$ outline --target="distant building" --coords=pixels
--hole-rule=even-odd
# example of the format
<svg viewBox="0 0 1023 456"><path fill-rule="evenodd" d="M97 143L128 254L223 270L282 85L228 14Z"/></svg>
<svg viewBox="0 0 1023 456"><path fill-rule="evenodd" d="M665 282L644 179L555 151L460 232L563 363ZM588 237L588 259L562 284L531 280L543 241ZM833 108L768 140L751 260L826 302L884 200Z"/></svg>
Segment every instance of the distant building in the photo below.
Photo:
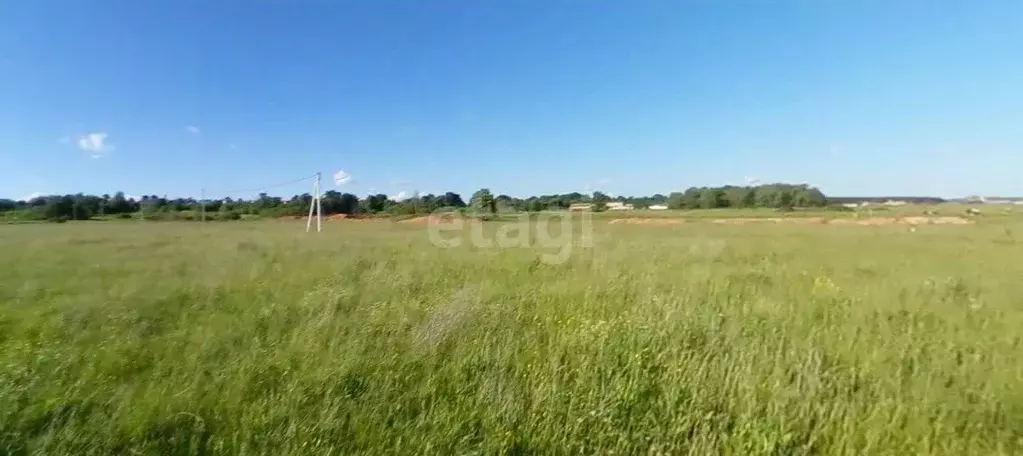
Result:
<svg viewBox="0 0 1023 456"><path fill-rule="evenodd" d="M663 210L667 210L668 208L668 206L664 205L652 205L647 208L650 210L656 210L658 211Z"/></svg>
<svg viewBox="0 0 1023 456"><path fill-rule="evenodd" d="M611 202L607 202L604 206L605 210L614 211L620 211L633 210L635 205L613 201ZM592 211L594 205L591 203L577 203L569 205L568 211Z"/></svg>

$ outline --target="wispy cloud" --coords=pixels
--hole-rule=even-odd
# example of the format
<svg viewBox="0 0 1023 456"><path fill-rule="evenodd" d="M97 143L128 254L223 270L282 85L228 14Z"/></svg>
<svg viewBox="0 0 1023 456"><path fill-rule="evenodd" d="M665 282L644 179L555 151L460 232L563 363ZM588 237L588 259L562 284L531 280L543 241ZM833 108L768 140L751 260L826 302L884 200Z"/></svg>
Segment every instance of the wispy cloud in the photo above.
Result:
<svg viewBox="0 0 1023 456"><path fill-rule="evenodd" d="M199 127L192 125L190 125L185 128L188 133L195 135L197 135L201 133L201 131Z"/></svg>
<svg viewBox="0 0 1023 456"><path fill-rule="evenodd" d="M108 134L104 132L97 132L80 136L77 140L76 144L79 149L89 154L90 158L100 158L107 155L115 149L114 145L107 141Z"/></svg>
<svg viewBox="0 0 1023 456"><path fill-rule="evenodd" d="M419 196L419 192L414 191L412 192L401 191L396 194L388 197L392 200L400 202Z"/></svg>
<svg viewBox="0 0 1023 456"><path fill-rule="evenodd" d="M593 182L588 182L583 185L583 192L586 193L596 192L599 191L606 194L606 187L612 183L612 179L608 178L601 178Z"/></svg>
<svg viewBox="0 0 1023 456"><path fill-rule="evenodd" d="M340 170L334 174L333 179L336 185L340 187L351 182L353 178L352 175L343 170Z"/></svg>
<svg viewBox="0 0 1023 456"><path fill-rule="evenodd" d="M49 195L47 193L39 192L34 192L32 193L18 198L18 201L30 201L36 198Z"/></svg>

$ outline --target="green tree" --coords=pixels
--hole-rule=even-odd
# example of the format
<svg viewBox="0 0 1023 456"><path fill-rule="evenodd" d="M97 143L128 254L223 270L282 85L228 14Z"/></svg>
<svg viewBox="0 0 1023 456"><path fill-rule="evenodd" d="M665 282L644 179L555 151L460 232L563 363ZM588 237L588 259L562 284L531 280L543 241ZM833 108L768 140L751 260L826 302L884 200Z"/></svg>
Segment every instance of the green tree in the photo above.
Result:
<svg viewBox="0 0 1023 456"><path fill-rule="evenodd" d="M361 212L368 213L380 213L385 211L390 203L386 195L382 194L377 194L373 195L369 195L361 201Z"/></svg>
<svg viewBox="0 0 1023 456"><path fill-rule="evenodd" d="M779 193L777 188L773 186L762 186L757 188L756 193L756 206L761 207L778 207L778 201Z"/></svg>
<svg viewBox="0 0 1023 456"><path fill-rule="evenodd" d="M791 210L793 207L795 201L793 193L790 189L779 189L777 201L777 207L786 210Z"/></svg>
<svg viewBox="0 0 1023 456"><path fill-rule="evenodd" d="M756 206L756 189L751 187L747 187L743 188L741 194L740 207L750 208Z"/></svg>
<svg viewBox="0 0 1023 456"><path fill-rule="evenodd" d="M531 198L527 204L528 210L532 212L540 212L545 209L545 205L540 199L536 198Z"/></svg>
<svg viewBox="0 0 1023 456"><path fill-rule="evenodd" d="M814 187L803 187L795 194L795 205L801 207L822 207L827 205L827 199L820 190Z"/></svg>
<svg viewBox="0 0 1023 456"><path fill-rule="evenodd" d="M441 202L441 206L446 207L454 207L458 208L465 207L466 205L459 194L452 192L447 192L440 198Z"/></svg>
<svg viewBox="0 0 1023 456"><path fill-rule="evenodd" d="M134 212L131 202L126 198L123 192L116 192L114 196L110 200L110 202L107 208L107 212L111 214L129 213Z"/></svg>
<svg viewBox="0 0 1023 456"><path fill-rule="evenodd" d="M523 201L519 199L503 194L498 196L494 199L499 212L518 212L523 206Z"/></svg>
<svg viewBox="0 0 1023 456"><path fill-rule="evenodd" d="M47 197L43 209L43 216L48 220L64 220L71 219L74 215L75 205L75 201L73 197L69 195L59 196L55 196Z"/></svg>
<svg viewBox="0 0 1023 456"><path fill-rule="evenodd" d="M669 209L681 209L685 208L685 195L681 192L671 192L667 198L666 204Z"/></svg>
<svg viewBox="0 0 1023 456"><path fill-rule="evenodd" d="M722 190L713 188L705 188L700 192L699 203L699 207L706 209L711 209L725 207L725 198Z"/></svg>
<svg viewBox="0 0 1023 456"><path fill-rule="evenodd" d="M606 208L607 203L612 200L609 196L601 192L597 191L593 193L591 200L592 205L592 210L595 212L603 212Z"/></svg>
<svg viewBox="0 0 1023 456"><path fill-rule="evenodd" d="M329 190L320 195L320 205L324 214L336 214L341 212L341 193L334 190Z"/></svg>
<svg viewBox="0 0 1023 456"><path fill-rule="evenodd" d="M694 187L690 187L683 193L682 198L682 208L689 209L696 209L701 207L701 200L702 190Z"/></svg>
<svg viewBox="0 0 1023 456"><path fill-rule="evenodd" d="M343 193L340 197L339 201L338 212L341 213L350 215L358 213L359 200L356 195L349 193Z"/></svg>
<svg viewBox="0 0 1023 456"><path fill-rule="evenodd" d="M497 210L495 198L489 189L483 188L474 193L470 200L470 205L473 210L483 215L492 215L496 214Z"/></svg>

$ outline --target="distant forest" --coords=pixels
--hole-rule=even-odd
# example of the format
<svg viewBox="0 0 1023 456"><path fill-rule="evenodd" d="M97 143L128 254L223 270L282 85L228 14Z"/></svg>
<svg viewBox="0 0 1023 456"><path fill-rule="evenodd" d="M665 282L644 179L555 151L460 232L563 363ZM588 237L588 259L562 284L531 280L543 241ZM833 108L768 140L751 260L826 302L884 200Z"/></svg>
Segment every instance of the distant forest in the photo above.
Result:
<svg viewBox="0 0 1023 456"><path fill-rule="evenodd" d="M882 203L888 201L902 201L914 204L938 204L948 202L944 199L935 197L917 197L895 196L886 196L884 197L829 197L829 203L836 204L844 204L868 202L873 203Z"/></svg>
<svg viewBox="0 0 1023 456"><path fill-rule="evenodd" d="M485 212L533 212L568 209L570 205L580 203L593 204L593 210L601 211L608 202L619 202L633 205L637 209L658 205L673 209L751 208L774 208L785 210L801 207L822 207L856 201L883 201L890 198L828 198L817 188L805 185L770 184L755 186L694 187L681 192L643 196L611 196L601 192L586 194L577 192L517 198L501 194L495 196L488 188L477 191L467 202L458 193L426 194L397 201L383 194L369 195L361 198L353 194L329 191L322 194L321 202L323 214L374 215L411 215L428 213L448 208L454 210L476 209ZM191 198L168 198L149 194L138 199L126 197L122 191L114 194L95 195L77 194L43 196L24 201L0 199L0 215L7 220L85 220L97 218L144 218L148 220L197 220L204 209L208 220L235 220L243 218L301 216L307 214L313 196L305 193L285 199L263 193L252 199L222 199L201 201ZM927 203L942 202L939 198L891 198L915 202Z"/></svg>

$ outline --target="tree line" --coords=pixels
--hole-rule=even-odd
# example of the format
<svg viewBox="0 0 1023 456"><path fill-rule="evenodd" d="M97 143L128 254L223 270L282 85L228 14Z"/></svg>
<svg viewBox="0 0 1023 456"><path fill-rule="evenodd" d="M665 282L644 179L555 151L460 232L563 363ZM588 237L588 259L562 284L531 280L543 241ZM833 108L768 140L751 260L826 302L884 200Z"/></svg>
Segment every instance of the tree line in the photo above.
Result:
<svg viewBox="0 0 1023 456"><path fill-rule="evenodd" d="M425 214L445 209L474 211L486 214L505 212L535 212L567 209L574 204L590 204L593 211L602 211L609 202L629 203L638 209L654 206L665 206L669 209L753 208L766 207L785 210L797 207L823 207L829 201L819 189L805 185L772 184L756 186L693 187L681 192L643 196L611 196L601 192L553 194L518 198L502 194L494 196L490 189L479 189L466 203L458 193L424 194L398 201L383 194L362 196L330 190L322 194L320 204L324 215L342 214L353 215L410 215ZM143 218L151 220L194 220L204 216L211 220L234 220L251 217L278 217L307 215L313 196L307 192L287 199L262 193L251 199L228 198L202 201L191 198L168 198L150 194L134 199L120 192L111 195L73 194L42 196L23 201L0 199L0 211L7 220L86 220L96 218Z"/></svg>

